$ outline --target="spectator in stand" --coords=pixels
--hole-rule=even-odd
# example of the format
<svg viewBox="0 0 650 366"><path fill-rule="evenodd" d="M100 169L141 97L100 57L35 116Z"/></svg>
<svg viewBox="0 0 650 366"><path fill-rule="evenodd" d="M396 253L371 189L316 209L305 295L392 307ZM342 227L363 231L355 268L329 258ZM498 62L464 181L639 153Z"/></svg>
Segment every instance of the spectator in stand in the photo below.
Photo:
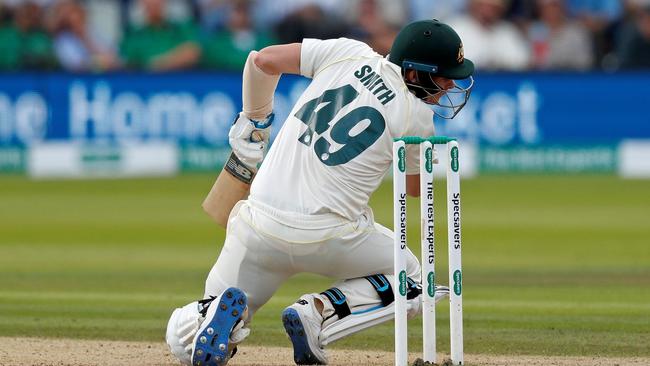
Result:
<svg viewBox="0 0 650 366"><path fill-rule="evenodd" d="M567 0L567 5L570 15L577 18L591 33L596 62L599 66L614 49L614 35L616 31L616 24L623 14L622 0Z"/></svg>
<svg viewBox="0 0 650 366"><path fill-rule="evenodd" d="M650 69L650 0L629 0L628 5L631 11L632 19L624 24L622 28L617 49L619 64L621 69Z"/></svg>
<svg viewBox="0 0 650 366"><path fill-rule="evenodd" d="M200 17L199 21L203 32L211 32L223 30L227 26L229 10L234 0L193 0L197 7L197 10Z"/></svg>
<svg viewBox="0 0 650 366"><path fill-rule="evenodd" d="M16 9L15 14L15 24L18 31L19 45L17 52L19 59L19 67L25 69L51 69L56 66L56 62L53 51L52 44L52 40L50 36L43 26L43 12L41 6L34 2L29 1L20 4ZM7 52L4 48L3 44L3 52Z"/></svg>
<svg viewBox="0 0 650 366"><path fill-rule="evenodd" d="M0 70L15 70L19 68L20 60L20 37L18 31L13 22L11 9L5 4L0 4L0 45L2 45L2 52L0 52Z"/></svg>
<svg viewBox="0 0 650 366"><path fill-rule="evenodd" d="M87 23L86 9L76 0L61 0L55 6L53 14L54 48L58 61L65 70L72 71L104 71L113 69L118 66L117 57L110 48L99 41L97 36L89 31Z"/></svg>
<svg viewBox="0 0 650 366"><path fill-rule="evenodd" d="M191 68L197 64L202 53L198 42L197 28L195 24L190 22L184 24L171 22L165 18L166 0L139 0L145 11L145 24L140 27L127 29L120 46L122 59L128 68L143 69L153 71L171 71Z"/></svg>
<svg viewBox="0 0 650 366"><path fill-rule="evenodd" d="M325 39L342 37L349 33L349 26L339 17L331 16L322 6L316 3L307 2L307 5L299 7L278 23L275 28L275 32L278 38L280 43L286 43L301 42L305 38L310 38Z"/></svg>
<svg viewBox="0 0 650 366"><path fill-rule="evenodd" d="M579 23L569 19L565 7L565 0L536 0L539 16L539 20L529 26L528 34L531 45L533 67L541 70L556 69L587 70L593 65L593 52L591 39L588 30Z"/></svg>
<svg viewBox="0 0 650 366"><path fill-rule="evenodd" d="M449 21L449 25L456 30L463 41L465 50L465 56L473 60L478 69L495 71L500 70L523 70L529 66L529 48L524 37L514 25L502 19L504 13L507 9L507 0L470 0L468 14Z"/></svg>
<svg viewBox="0 0 650 366"><path fill-rule="evenodd" d="M568 9L570 14L577 17L587 25L592 30L602 29L602 27L615 21L622 15L623 6L622 8L621 0L567 0Z"/></svg>
<svg viewBox="0 0 650 366"><path fill-rule="evenodd" d="M16 8L21 5L23 5L27 3L33 3L37 5L42 9L46 9L50 6L54 4L57 0L1 0L0 2L6 4L10 7Z"/></svg>
<svg viewBox="0 0 650 366"><path fill-rule="evenodd" d="M527 0L525 1L509 1L510 4L504 14L503 18L511 22L520 29L521 32L525 34L528 27L537 17L537 7L536 0Z"/></svg>
<svg viewBox="0 0 650 366"><path fill-rule="evenodd" d="M409 14L410 20L435 19L446 21L449 19L457 17L463 13L467 6L468 0L409 0Z"/></svg>
<svg viewBox="0 0 650 366"><path fill-rule="evenodd" d="M263 29L272 29L279 23L294 13L298 12L303 8L313 5L318 6L324 13L330 17L340 18L346 15L345 11L351 0L279 0L274 1L262 0L256 0L254 8L252 10L253 23ZM220 1L218 0L198 0L201 1Z"/></svg>
<svg viewBox="0 0 650 366"><path fill-rule="evenodd" d="M349 13L353 18L349 20L352 25L348 36L354 39L360 40L366 43L376 52L384 56L388 54L395 38L402 25L406 20L406 15L392 19L392 22L387 20L389 11L383 3L378 0L360 0L352 3Z"/></svg>
<svg viewBox="0 0 650 366"><path fill-rule="evenodd" d="M408 0L375 0L374 2L379 14L380 14L383 21L394 27L400 29L409 22L409 4ZM362 10L362 6L363 0L348 0L346 3L348 8L344 8L344 14L348 14L352 16L352 19L348 18L350 20L356 19L360 16L359 11Z"/></svg>
<svg viewBox="0 0 650 366"><path fill-rule="evenodd" d="M226 16L226 28L206 38L203 43L202 65L209 68L216 68L237 71L242 71L250 50L259 50L274 43L273 39L261 32L257 32L252 28L250 13L250 1L246 0L234 0L228 8L224 9Z"/></svg>

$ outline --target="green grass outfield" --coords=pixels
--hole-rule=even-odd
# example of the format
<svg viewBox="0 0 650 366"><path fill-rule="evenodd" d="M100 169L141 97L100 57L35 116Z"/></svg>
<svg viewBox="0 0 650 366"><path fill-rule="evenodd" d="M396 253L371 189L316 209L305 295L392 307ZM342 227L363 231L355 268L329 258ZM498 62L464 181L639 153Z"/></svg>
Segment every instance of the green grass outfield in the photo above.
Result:
<svg viewBox="0 0 650 366"><path fill-rule="evenodd" d="M607 176L489 176L463 181L462 194L465 342L466 353L553 355L650 356L650 181L626 181ZM201 295L206 274L217 257L224 233L201 212L200 203L214 181L211 175L190 175L168 179L60 181L31 181L22 177L0 177L0 336L18 336L163 341L165 325L172 308L184 304ZM289 281L256 316L249 343L289 346L279 319L281 310L303 293L324 290L331 282L324 278L304 274ZM336 347L392 350L393 324L386 324L337 343ZM385 183L372 200L378 222L392 225L391 187ZM448 306L439 306L439 348L448 352ZM416 201L410 201L410 246L419 252ZM412 351L421 348L421 328L415 319L408 331ZM438 244L446 241L445 208L438 206ZM438 278L446 278L446 251L444 245L438 246ZM441 189L438 203L443 201Z"/></svg>

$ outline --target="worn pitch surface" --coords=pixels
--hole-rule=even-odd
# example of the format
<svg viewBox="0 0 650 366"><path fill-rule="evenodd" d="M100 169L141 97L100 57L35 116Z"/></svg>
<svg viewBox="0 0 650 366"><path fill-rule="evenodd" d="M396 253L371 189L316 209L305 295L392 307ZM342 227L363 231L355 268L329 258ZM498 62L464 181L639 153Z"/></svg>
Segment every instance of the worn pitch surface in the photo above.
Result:
<svg viewBox="0 0 650 366"><path fill-rule="evenodd" d="M121 366L128 365L151 366L170 366L179 364L169 352L164 343L113 341L100 341L56 339L0 338L0 358L3 366L22 366L27 365L50 366ZM550 365L557 366L645 366L650 362L650 358L617 357L613 358L593 357L568 357L509 355L504 356L490 355L471 355L465 355L465 364L469 366L546 366ZM283 347L243 346L241 351L227 364L231 366L273 366L292 365L292 349ZM372 365L392 366L394 362L393 353L375 350L334 350L329 353L329 366ZM26 352L25 344L38 348L41 352ZM438 363L442 362L445 355L440 354ZM413 362L417 356L412 354L409 361Z"/></svg>

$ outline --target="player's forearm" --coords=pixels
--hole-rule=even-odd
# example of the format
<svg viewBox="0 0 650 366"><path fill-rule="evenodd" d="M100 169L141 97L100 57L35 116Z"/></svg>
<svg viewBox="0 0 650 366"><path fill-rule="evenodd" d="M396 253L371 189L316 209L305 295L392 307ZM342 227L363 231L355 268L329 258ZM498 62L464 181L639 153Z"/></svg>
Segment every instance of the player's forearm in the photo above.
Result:
<svg viewBox="0 0 650 366"><path fill-rule="evenodd" d="M270 46L265 48L258 52L254 51L250 53L246 62L243 73L243 93L242 97L243 101L243 112L249 118L255 120L263 120L273 111L273 96L281 74L287 73L300 74L301 43Z"/></svg>
<svg viewBox="0 0 650 366"><path fill-rule="evenodd" d="M274 93L281 75L271 75L265 72L257 66L255 61L260 54L256 51L252 51L249 55L244 68L243 75L242 95L243 111L246 117L255 120L263 120L273 111L273 101Z"/></svg>

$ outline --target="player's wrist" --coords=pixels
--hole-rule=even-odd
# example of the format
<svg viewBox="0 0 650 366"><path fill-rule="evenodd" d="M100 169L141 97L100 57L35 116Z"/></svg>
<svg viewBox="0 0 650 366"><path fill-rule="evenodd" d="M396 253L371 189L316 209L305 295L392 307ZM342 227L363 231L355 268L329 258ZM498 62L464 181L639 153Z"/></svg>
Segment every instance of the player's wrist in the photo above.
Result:
<svg viewBox="0 0 650 366"><path fill-rule="evenodd" d="M252 142L256 142L263 141L267 144L269 143L271 127L275 117L274 113L272 112L263 118L257 119L248 118L250 123L254 128L249 139Z"/></svg>
<svg viewBox="0 0 650 366"><path fill-rule="evenodd" d="M249 118L251 117L246 116L244 117L248 118L255 128L259 130L262 130L270 128L274 120L275 116L276 115L272 112L265 117L260 119Z"/></svg>
<svg viewBox="0 0 650 366"><path fill-rule="evenodd" d="M258 52L252 51L249 55L245 64L242 77L243 81L242 86L242 98L243 110L250 119L263 119L273 112L273 105L274 93L281 75L270 75L265 73L253 62L257 58Z"/></svg>
<svg viewBox="0 0 650 366"><path fill-rule="evenodd" d="M251 184L255 175L255 169L242 161L237 155L235 151L233 151L226 162L224 169L237 179L242 182L246 184Z"/></svg>

